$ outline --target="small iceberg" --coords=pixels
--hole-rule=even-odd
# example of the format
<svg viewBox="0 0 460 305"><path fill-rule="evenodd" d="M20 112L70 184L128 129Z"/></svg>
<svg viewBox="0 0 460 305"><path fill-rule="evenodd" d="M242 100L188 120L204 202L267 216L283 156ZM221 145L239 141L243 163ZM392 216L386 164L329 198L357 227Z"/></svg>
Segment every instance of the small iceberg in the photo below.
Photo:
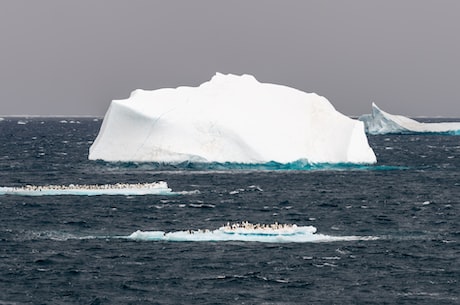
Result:
<svg viewBox="0 0 460 305"><path fill-rule="evenodd" d="M460 122L422 123L404 116L390 114L382 110L374 103L372 103L372 113L370 114L361 115L357 120L364 122L366 131L367 133L375 135L384 134L400 134L423 133L432 133L443 134L460 135Z"/></svg>
<svg viewBox="0 0 460 305"><path fill-rule="evenodd" d="M241 223L227 224L215 230L204 229L169 232L159 231L143 231L139 230L127 236L118 238L123 238L140 241L160 241L191 242L195 241L207 242L232 241L255 242L282 243L328 242L362 240L375 240L379 237L365 236L333 236L316 233L317 229L313 226L298 226L295 224L282 224L276 223L268 225L266 224L252 224L248 222Z"/></svg>
<svg viewBox="0 0 460 305"><path fill-rule="evenodd" d="M0 195L38 196L63 195L95 196L98 195L124 195L128 196L139 195L184 195L189 193L193 194L198 191L185 192L173 192L163 180L159 182L130 184L124 183L108 184L100 185L76 185L72 184L68 185L52 185L42 186L28 185L21 187L0 187Z"/></svg>

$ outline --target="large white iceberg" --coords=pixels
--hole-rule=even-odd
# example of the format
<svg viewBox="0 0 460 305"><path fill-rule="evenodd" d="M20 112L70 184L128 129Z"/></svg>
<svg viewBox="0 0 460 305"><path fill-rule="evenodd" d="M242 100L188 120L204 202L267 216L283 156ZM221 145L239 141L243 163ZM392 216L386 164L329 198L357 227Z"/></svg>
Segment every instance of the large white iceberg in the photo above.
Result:
<svg viewBox="0 0 460 305"><path fill-rule="evenodd" d="M363 115L359 117L359 120L364 122L366 128L366 132L373 134L404 133L442 133L460 135L460 122L425 123L420 122L401 115L394 115L387 113L379 108L375 103L372 103L372 113Z"/></svg>
<svg viewBox="0 0 460 305"><path fill-rule="evenodd" d="M272 161L286 163L302 160L312 163L376 163L374 151L369 147L363 123L352 119L336 111L326 98L313 93L307 93L285 86L258 82L252 75L225 75L218 73L210 80L197 87L188 87L168 88L150 91L136 90L125 100L114 100L109 107L98 135L89 152L89 160L101 159L107 161L139 161L173 163L188 161L209 162L263 163Z"/></svg>

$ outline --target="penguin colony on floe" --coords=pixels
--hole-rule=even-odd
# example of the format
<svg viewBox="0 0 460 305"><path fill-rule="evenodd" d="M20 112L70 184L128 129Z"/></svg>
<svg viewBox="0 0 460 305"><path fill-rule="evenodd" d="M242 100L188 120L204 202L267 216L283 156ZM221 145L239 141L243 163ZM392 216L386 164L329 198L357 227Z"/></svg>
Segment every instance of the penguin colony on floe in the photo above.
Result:
<svg viewBox="0 0 460 305"><path fill-rule="evenodd" d="M297 225L293 224L279 224L278 222L274 222L273 224L266 225L268 224L253 224L246 221L244 221L240 223L232 223L234 224L227 223L226 225L221 228L224 230L229 230L229 231L238 229L253 230L275 230L288 229L292 229L297 228Z"/></svg>
<svg viewBox="0 0 460 305"><path fill-rule="evenodd" d="M52 185L42 186L28 185L21 187L13 187L12 190L15 191L34 191L67 190L97 190L120 189L144 189L163 188L167 188L166 182L154 182L152 183L137 183L133 184L123 183L110 184L96 185L88 185L84 184L80 185L79 184L59 185Z"/></svg>

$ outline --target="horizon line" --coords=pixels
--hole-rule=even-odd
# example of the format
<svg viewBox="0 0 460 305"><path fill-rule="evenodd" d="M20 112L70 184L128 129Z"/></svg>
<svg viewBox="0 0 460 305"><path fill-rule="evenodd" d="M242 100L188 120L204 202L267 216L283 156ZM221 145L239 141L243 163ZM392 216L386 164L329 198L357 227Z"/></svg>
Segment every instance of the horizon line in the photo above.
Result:
<svg viewBox="0 0 460 305"><path fill-rule="evenodd" d="M54 115L48 115L28 114L18 114L10 115L12 114L4 115L0 114L0 118L41 118L39 117L48 118L97 118L102 118L105 116L103 115L68 115L64 114Z"/></svg>
<svg viewBox="0 0 460 305"><path fill-rule="evenodd" d="M98 118L103 119L105 115L86 115L64 114L60 114L56 115L52 114L48 115L36 114L6 114L4 115L0 114L0 118ZM420 118L430 119L431 118L456 119L460 119L460 116L445 116L439 115L435 116L421 115L419 116L406 116L406 117L415 119ZM344 115L353 119L357 119L362 115Z"/></svg>

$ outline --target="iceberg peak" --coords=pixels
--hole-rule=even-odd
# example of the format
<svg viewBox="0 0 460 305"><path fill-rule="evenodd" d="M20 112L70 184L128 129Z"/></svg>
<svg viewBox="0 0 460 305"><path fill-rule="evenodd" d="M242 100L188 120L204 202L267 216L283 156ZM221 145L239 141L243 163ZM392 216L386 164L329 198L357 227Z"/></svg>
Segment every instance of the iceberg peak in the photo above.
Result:
<svg viewBox="0 0 460 305"><path fill-rule="evenodd" d="M106 114L99 133L89 152L89 159L102 159L108 161L136 161L176 163L186 161L213 162L263 163L272 161L283 163L305 160L311 163L376 163L376 156L368 144L363 123L352 119L336 111L327 99L314 93L308 93L285 86L258 82L254 76L216 73L210 80L197 87L183 87L152 90L135 90L128 99L113 101Z"/></svg>
<svg viewBox="0 0 460 305"><path fill-rule="evenodd" d="M217 72L211 79L211 80L200 85L199 87L204 88L208 88L211 90L227 90L224 88L230 89L247 87L261 85L254 76L246 74L240 76L233 74L225 74Z"/></svg>
<svg viewBox="0 0 460 305"><path fill-rule="evenodd" d="M215 72L217 73L212 77L210 81L211 83L218 82L240 81L254 82L259 83L253 75L245 74L244 74L240 76L233 74L224 74L219 72Z"/></svg>

